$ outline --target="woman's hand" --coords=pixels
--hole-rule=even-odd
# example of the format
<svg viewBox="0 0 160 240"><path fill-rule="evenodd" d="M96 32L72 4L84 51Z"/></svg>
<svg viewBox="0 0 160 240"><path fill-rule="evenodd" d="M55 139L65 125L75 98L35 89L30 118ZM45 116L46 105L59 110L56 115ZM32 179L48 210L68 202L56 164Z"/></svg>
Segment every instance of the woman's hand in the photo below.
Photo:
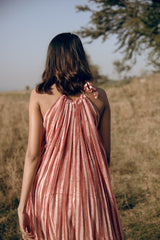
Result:
<svg viewBox="0 0 160 240"><path fill-rule="evenodd" d="M28 240L32 239L32 240L34 239L34 235L31 233L29 221L29 217L25 210L23 211L22 211L18 209L18 213L19 221L20 230L22 234L24 240Z"/></svg>

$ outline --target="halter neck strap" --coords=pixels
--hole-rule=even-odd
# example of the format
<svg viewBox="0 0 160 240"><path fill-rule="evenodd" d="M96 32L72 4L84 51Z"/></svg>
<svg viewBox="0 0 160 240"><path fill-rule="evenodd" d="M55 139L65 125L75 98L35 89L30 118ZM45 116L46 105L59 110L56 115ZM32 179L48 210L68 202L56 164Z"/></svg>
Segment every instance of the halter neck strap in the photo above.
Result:
<svg viewBox="0 0 160 240"><path fill-rule="evenodd" d="M96 100L98 97L98 92L96 88L95 88L91 82L87 81L84 85L84 90L86 90L93 93Z"/></svg>

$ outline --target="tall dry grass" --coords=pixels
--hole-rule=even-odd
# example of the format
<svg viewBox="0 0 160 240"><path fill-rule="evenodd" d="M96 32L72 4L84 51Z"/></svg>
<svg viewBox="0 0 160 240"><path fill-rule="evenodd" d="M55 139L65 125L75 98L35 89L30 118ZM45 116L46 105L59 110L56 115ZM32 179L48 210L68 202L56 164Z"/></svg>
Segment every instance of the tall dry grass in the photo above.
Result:
<svg viewBox="0 0 160 240"><path fill-rule="evenodd" d="M159 176L160 166L159 162L160 158L160 100L159 96L160 90L160 75L157 74L149 77L136 79L128 84L118 88L112 88L108 90L108 95L110 100L112 112L112 162L110 170L112 178L112 182L123 224L124 230L126 234L126 239L153 239L160 239L160 180Z"/></svg>
<svg viewBox="0 0 160 240"><path fill-rule="evenodd" d="M18 229L17 222L17 210L19 195L20 192L22 175L24 159L27 143L28 125L28 105L29 93L17 92L13 92L9 93L1 93L0 96L0 160L0 239L20 239L20 236L17 230Z"/></svg>
<svg viewBox="0 0 160 240"><path fill-rule="evenodd" d="M160 88L160 76L159 74L148 77L135 79L127 84L120 83L106 88L110 102L112 114L112 150L110 172L113 188L117 202L124 232L127 240L153 240L160 239L160 232L159 228L160 218L160 180L159 176L160 166L159 162L160 156L160 132L159 128L160 122L160 100L159 96ZM27 144L28 128L28 108L29 92L12 92L10 93L1 93L0 96L0 154L0 239L20 239L17 220L17 209L20 192L24 159Z"/></svg>

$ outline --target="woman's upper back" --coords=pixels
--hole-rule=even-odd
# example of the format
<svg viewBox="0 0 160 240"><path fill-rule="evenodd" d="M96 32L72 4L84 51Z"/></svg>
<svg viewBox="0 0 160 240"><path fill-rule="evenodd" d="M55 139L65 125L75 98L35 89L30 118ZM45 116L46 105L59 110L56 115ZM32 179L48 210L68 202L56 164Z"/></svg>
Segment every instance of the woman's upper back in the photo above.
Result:
<svg viewBox="0 0 160 240"><path fill-rule="evenodd" d="M29 120L30 124L29 129L29 134L31 141L29 141L29 152L32 152L33 155L39 154L40 148L40 144L42 136L44 132L43 125L44 116L48 110L52 107L63 94L56 90L55 84L54 86L53 84L52 89L53 94L45 94L47 93L41 94L37 93L35 89L34 88L31 94L29 108ZM108 159L110 159L110 108L106 93L103 89L99 88L95 88L98 92L98 96L97 100L92 92L85 91L85 95L92 103L92 104L99 113L99 118L97 123L98 131L101 137L107 156ZM80 98L81 92L80 94L72 96L67 96L68 99L74 100L78 98Z"/></svg>
<svg viewBox="0 0 160 240"><path fill-rule="evenodd" d="M47 93L42 94L36 93L35 89L34 89L32 94L36 95L35 96L35 100L39 106L41 113L41 114L43 118L45 114L57 100L62 94L56 88L55 83L52 87L52 93L54 94L45 94ZM96 89L98 93L98 97L96 100L93 93L86 90L84 93L90 100L96 109L99 113L100 117L101 116L103 112L105 107L107 107L108 103L107 95L106 94L104 90L100 88L96 88ZM80 93L73 96L67 96L67 98L74 101L80 97L81 93Z"/></svg>

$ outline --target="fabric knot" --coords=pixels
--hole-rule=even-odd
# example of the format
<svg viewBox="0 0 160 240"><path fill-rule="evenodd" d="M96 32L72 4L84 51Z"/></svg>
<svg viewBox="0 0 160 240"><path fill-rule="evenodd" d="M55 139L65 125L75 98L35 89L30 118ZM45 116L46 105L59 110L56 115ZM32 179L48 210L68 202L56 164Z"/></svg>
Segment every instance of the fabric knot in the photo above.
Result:
<svg viewBox="0 0 160 240"><path fill-rule="evenodd" d="M88 91L93 93L96 100L98 97L98 92L91 82L87 81L84 85L84 90L88 90Z"/></svg>

